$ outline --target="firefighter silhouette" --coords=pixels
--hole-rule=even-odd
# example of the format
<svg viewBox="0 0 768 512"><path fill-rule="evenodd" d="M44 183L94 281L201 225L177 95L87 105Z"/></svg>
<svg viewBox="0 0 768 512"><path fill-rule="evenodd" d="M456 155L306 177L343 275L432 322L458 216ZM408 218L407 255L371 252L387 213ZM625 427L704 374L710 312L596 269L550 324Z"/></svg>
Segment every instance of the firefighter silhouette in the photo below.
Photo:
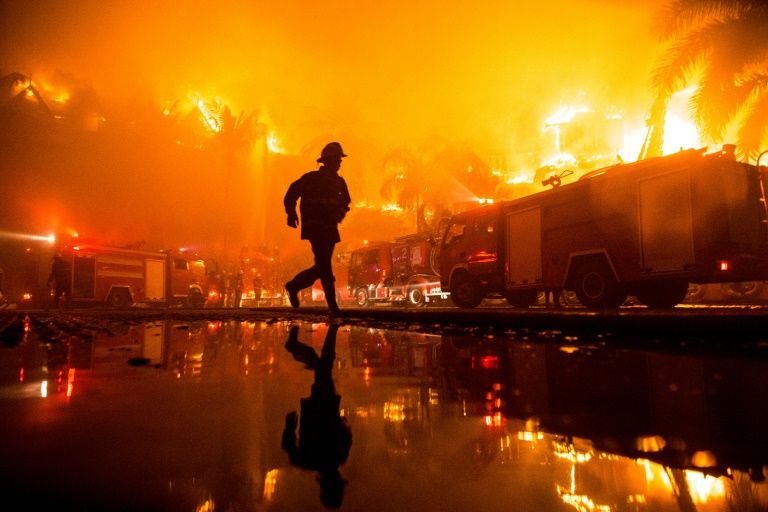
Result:
<svg viewBox="0 0 768 512"><path fill-rule="evenodd" d="M309 241L314 257L314 265L300 272L285 285L292 308L296 308L300 306L299 295L300 291L311 286L316 280L320 279L331 316L339 313L339 309L336 301L335 280L332 269L332 258L335 245L340 241L338 226L349 210L351 200L346 182L338 173L341 166L341 159L347 156L338 142L331 142L324 147L317 162L322 164L318 170L308 172L291 184L284 197L284 204L288 226L295 229L299 224L299 218L296 213L296 205L300 198L301 228L301 239Z"/></svg>
<svg viewBox="0 0 768 512"><path fill-rule="evenodd" d="M339 325L331 324L329 328L319 357L314 349L298 340L298 326L292 326L285 348L293 355L294 359L305 364L307 368L315 371L310 397L302 398L300 402L300 418L295 410L287 414L281 443L282 449L286 451L292 465L316 472L321 491L321 501L327 508L338 508L342 505L345 482L338 469L348 458L352 440L351 431L345 419L340 414L340 396L336 392L332 376L332 372L335 356L336 335ZM295 435L298 424L298 441Z"/></svg>
<svg viewBox="0 0 768 512"><path fill-rule="evenodd" d="M47 281L47 285L53 292L54 304L57 306L62 305L63 300L65 304L69 301L71 294L71 270L68 263L61 253L56 253L53 259L51 273Z"/></svg>

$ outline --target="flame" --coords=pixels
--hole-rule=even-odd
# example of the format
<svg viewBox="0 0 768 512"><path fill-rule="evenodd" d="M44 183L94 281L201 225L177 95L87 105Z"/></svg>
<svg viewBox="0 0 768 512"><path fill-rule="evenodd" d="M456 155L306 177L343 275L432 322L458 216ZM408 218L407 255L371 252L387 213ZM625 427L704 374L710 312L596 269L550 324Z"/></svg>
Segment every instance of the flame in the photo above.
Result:
<svg viewBox="0 0 768 512"><path fill-rule="evenodd" d="M267 146L270 152L278 154L284 154L285 152L281 145L281 144L274 132L270 132L266 138Z"/></svg>
<svg viewBox="0 0 768 512"><path fill-rule="evenodd" d="M216 98L213 103L207 102L202 98L198 96L196 103L196 106L200 113L202 120L211 133L217 133L221 132L223 123L221 112L221 102Z"/></svg>
<svg viewBox="0 0 768 512"><path fill-rule="evenodd" d="M577 114L590 112L592 110L585 106L576 107L568 106L563 106L555 113L545 119L544 124L544 130L552 129L561 124L566 124L571 122Z"/></svg>
<svg viewBox="0 0 768 512"><path fill-rule="evenodd" d="M677 152L682 149L697 148L703 146L700 134L696 126L691 119L691 112L689 106L691 97L696 91L696 87L689 87L674 94L670 100L665 118L663 154L669 154Z"/></svg>
<svg viewBox="0 0 768 512"><path fill-rule="evenodd" d="M687 148L698 148L703 146L701 135L691 116L689 105L691 96L695 93L695 88L691 87L678 92L670 100L665 120L663 154L671 154ZM561 150L560 137L561 126L574 122L578 114L592 112L589 106L563 106L543 121L542 132L553 132L555 149L553 154L542 159L542 166L551 166L556 168L575 167L582 160L598 159L609 155L575 155ZM622 147L616 149L616 157L624 162L631 162L637 159L648 129L644 122L625 120L622 115L614 112L603 116L617 122L616 127L623 132L613 134L621 140Z"/></svg>
<svg viewBox="0 0 768 512"><path fill-rule="evenodd" d="M272 469L267 472L265 476L264 491L263 496L265 501L271 501L273 497L276 487L279 474L279 469Z"/></svg>
<svg viewBox="0 0 768 512"><path fill-rule="evenodd" d="M506 179L506 183L512 185L512 184L533 183L534 179L534 173L529 171L520 171L511 175Z"/></svg>
<svg viewBox="0 0 768 512"><path fill-rule="evenodd" d="M577 165L577 160L575 156L569 153L557 152L557 153L546 159L542 163L543 166L549 166L557 168L571 167Z"/></svg>
<svg viewBox="0 0 768 512"><path fill-rule="evenodd" d="M711 499L725 496L725 488L723 478L718 478L710 476L695 471L685 470L685 477L690 489L692 498L695 503L706 503Z"/></svg>
<svg viewBox="0 0 768 512"><path fill-rule="evenodd" d="M395 422L403 422L405 419L405 405L388 401L384 403L383 416L386 421Z"/></svg>

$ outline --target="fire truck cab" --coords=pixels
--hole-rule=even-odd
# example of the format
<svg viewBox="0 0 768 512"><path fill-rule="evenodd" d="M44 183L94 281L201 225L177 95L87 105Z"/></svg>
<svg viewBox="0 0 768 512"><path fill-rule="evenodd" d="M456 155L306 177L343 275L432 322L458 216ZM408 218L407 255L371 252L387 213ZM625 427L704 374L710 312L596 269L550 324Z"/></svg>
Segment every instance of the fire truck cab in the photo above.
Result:
<svg viewBox="0 0 768 512"><path fill-rule="evenodd" d="M706 155L702 149L681 151L677 154L599 169L572 183L518 199L470 210L452 217L443 236L440 259L441 283L459 307L474 308L488 295L502 295L514 307L532 306L540 292L551 290L570 290L589 308L618 308L630 294L649 307L672 307L685 299L689 283L715 283L765 280L768 276L768 231L765 195L767 169L736 161L731 153L724 151Z"/></svg>

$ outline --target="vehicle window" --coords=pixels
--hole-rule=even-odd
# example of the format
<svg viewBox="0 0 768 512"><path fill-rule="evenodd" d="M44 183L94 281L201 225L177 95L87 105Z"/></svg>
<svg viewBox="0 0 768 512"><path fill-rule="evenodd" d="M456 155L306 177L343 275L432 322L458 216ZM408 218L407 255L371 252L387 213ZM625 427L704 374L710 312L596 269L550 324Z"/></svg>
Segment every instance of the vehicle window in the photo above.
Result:
<svg viewBox="0 0 768 512"><path fill-rule="evenodd" d="M374 265L372 264L377 264L379 261L379 255L378 250L371 250L366 253L365 258L365 264Z"/></svg>
<svg viewBox="0 0 768 512"><path fill-rule="evenodd" d="M446 235L446 244L450 244L455 242L456 240L464 235L466 228L466 224L463 222L453 222L448 228Z"/></svg>
<svg viewBox="0 0 768 512"><path fill-rule="evenodd" d="M484 234L493 233L495 228L494 223L494 217L489 215L479 219L476 227L476 231L480 234Z"/></svg>
<svg viewBox="0 0 768 512"><path fill-rule="evenodd" d="M174 262L174 268L178 270L187 270L188 268L187 264L187 260L181 259L175 259Z"/></svg>

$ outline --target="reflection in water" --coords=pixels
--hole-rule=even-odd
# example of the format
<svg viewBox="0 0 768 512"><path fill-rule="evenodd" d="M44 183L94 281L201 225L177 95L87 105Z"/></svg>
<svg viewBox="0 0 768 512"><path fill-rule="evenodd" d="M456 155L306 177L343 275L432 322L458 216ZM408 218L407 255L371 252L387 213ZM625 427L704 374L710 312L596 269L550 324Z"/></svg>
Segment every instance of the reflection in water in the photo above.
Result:
<svg viewBox="0 0 768 512"><path fill-rule="evenodd" d="M340 404L341 396L336 393L332 373L335 356L337 331L340 325L334 323L330 325L319 357L314 349L298 340L299 326L292 326L285 347L293 356L295 360L303 363L315 373L310 396L301 399L298 443L296 438L297 414L294 410L286 415L281 447L287 452L291 463L297 466L317 472L321 491L321 502L329 508L338 508L342 505L345 483L338 469L348 458L352 440L350 428L340 414Z"/></svg>
<svg viewBox="0 0 768 512"><path fill-rule="evenodd" d="M324 505L350 509L407 510L663 511L768 510L768 491L763 477L768 457L768 361L762 358L706 357L641 350L610 349L605 343L584 343L571 339L534 339L478 338L381 330L357 326L216 320L207 322L158 321L94 329L86 336L31 329L17 345L0 350L0 413L9 420L0 429L0 452L5 454L0 476L9 488L31 489L29 496L46 495L44 486L59 482L65 496L54 495L73 508L90 509L83 496L99 496L98 506L136 500L137 507L170 510L310 510L319 505L313 475L318 474ZM55 470L57 460L70 460L67 473ZM308 388L299 410L286 415ZM339 465L352 485L345 491ZM350 453L352 425L356 449ZM146 361L140 368L127 361Z"/></svg>

